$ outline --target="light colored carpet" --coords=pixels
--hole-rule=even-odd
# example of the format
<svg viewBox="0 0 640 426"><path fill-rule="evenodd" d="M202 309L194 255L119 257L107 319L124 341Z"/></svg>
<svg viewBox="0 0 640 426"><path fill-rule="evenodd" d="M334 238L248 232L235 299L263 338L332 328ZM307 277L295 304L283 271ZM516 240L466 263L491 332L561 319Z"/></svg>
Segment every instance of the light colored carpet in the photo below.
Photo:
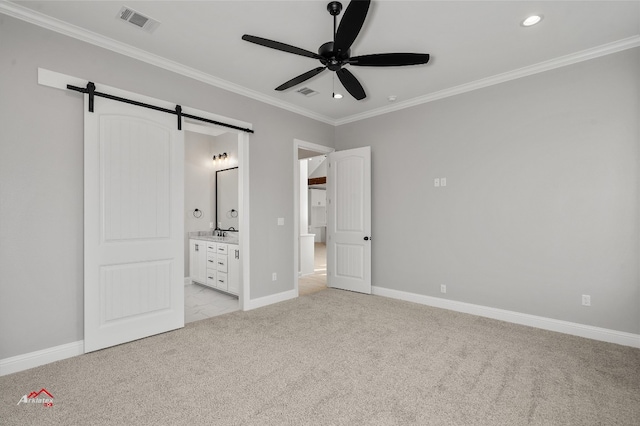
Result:
<svg viewBox="0 0 640 426"><path fill-rule="evenodd" d="M0 378L0 424L5 425L456 425L637 425L640 418L640 350L379 297L331 289L248 312L236 312L188 324L186 328ZM54 407L47 408L37 404L17 404L22 395L45 388L54 396Z"/></svg>

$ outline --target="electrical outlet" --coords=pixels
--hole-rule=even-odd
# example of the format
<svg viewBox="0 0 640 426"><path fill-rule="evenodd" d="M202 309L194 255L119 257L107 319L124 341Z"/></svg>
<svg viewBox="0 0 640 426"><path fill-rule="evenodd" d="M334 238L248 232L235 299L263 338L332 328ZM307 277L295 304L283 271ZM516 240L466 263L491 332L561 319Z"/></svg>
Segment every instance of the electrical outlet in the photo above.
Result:
<svg viewBox="0 0 640 426"><path fill-rule="evenodd" d="M443 178L440 178L440 186L445 187L447 185L447 181L445 177L441 177Z"/></svg>
<svg viewBox="0 0 640 426"><path fill-rule="evenodd" d="M284 218L278 218L277 221L278 226L283 226L284 224Z"/></svg>
<svg viewBox="0 0 640 426"><path fill-rule="evenodd" d="M442 293L446 293L447 289L446 290L446 286L445 284L441 284L440 287L441 294Z"/></svg>
<svg viewBox="0 0 640 426"><path fill-rule="evenodd" d="M272 275L272 281L277 281L277 273L274 272Z"/></svg>
<svg viewBox="0 0 640 426"><path fill-rule="evenodd" d="M582 305L585 306L591 306L591 304L590 295L582 295Z"/></svg>
<svg viewBox="0 0 640 426"><path fill-rule="evenodd" d="M439 187L440 185L440 180L439 178L435 178L434 181L434 187Z"/></svg>
<svg viewBox="0 0 640 426"><path fill-rule="evenodd" d="M210 229L213 229L214 227L214 222L210 222L210 226L209 224Z"/></svg>

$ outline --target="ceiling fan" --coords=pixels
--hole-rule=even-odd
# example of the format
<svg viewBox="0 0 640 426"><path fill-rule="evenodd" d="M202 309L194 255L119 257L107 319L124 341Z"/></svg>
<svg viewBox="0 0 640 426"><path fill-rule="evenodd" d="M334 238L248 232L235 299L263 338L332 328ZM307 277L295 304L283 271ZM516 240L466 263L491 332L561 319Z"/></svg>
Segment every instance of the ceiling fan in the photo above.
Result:
<svg viewBox="0 0 640 426"><path fill-rule="evenodd" d="M389 66L402 66L426 64L429 60L430 54L414 53L386 53L365 55L350 57L350 48L357 37L364 23L370 4L370 0L351 0L336 30L337 18L342 9L342 4L337 1L330 2L327 7L328 12L333 16L334 24L333 34L334 40L321 45L317 54L291 45L259 37L246 34L242 36L243 40L274 49L319 60L322 65L298 76L278 86L275 90L282 91L297 85L309 79L327 69L334 71L345 88L355 99L360 100L366 98L366 93L358 80L348 69L344 68L345 65L382 67Z"/></svg>

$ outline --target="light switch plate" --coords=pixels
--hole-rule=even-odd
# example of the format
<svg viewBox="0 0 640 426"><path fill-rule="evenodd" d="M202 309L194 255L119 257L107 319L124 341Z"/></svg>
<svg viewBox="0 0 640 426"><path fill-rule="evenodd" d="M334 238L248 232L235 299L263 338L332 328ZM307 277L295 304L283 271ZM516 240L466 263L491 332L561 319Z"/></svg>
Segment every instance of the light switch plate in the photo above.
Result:
<svg viewBox="0 0 640 426"><path fill-rule="evenodd" d="M434 187L439 187L440 185L440 180L439 178L435 178L434 181Z"/></svg>

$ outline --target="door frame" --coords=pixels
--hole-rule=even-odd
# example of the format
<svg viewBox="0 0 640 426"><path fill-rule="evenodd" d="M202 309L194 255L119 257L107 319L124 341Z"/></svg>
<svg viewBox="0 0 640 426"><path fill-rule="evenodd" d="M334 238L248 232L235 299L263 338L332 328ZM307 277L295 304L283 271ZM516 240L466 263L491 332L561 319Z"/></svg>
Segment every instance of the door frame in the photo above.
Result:
<svg viewBox="0 0 640 426"><path fill-rule="evenodd" d="M206 128L223 130L226 133L236 133L238 141L238 162L237 166L239 171L238 178L238 215L240 234L239 238L240 260L240 280L239 307L243 312L249 306L250 294L250 287L249 283L250 271L250 262L249 237L250 233L249 220L250 216L249 211L249 133L233 129L206 123L193 123L186 120L183 124L183 129L190 132L208 134ZM219 118L211 118L213 120L218 121L228 122L238 126L251 128L251 124L234 120L220 116L216 116ZM204 113L200 111L199 116L206 118L210 117Z"/></svg>
<svg viewBox="0 0 640 426"><path fill-rule="evenodd" d="M241 230L239 245L242 254L240 261L240 278L241 282L239 300L240 309L244 310L249 306L250 294L250 214L249 191L250 174L249 151L249 133L231 129L223 128L227 132L238 132L238 161L241 166L239 177L239 186L242 190L242 195L239 199L239 226ZM67 91L67 85L73 85L79 87L87 86L87 80L38 67L38 84L45 86ZM175 104L167 101L124 90L98 82L94 82L103 90L117 96L125 97L140 102L152 104L170 109L174 108ZM223 122L243 128L252 129L252 124L247 122L227 117L187 106L182 106L183 112L215 121ZM184 239L180 243L184 253Z"/></svg>
<svg viewBox="0 0 640 426"><path fill-rule="evenodd" d="M299 297L299 258L300 218L300 170L298 150L303 149L316 152L320 155L328 154L335 151L335 148L324 145L317 144L297 139L294 139L293 149L294 189L293 216L294 220L293 233L294 260L293 265L293 277L295 297ZM327 269L329 269L329 265L327 262Z"/></svg>

